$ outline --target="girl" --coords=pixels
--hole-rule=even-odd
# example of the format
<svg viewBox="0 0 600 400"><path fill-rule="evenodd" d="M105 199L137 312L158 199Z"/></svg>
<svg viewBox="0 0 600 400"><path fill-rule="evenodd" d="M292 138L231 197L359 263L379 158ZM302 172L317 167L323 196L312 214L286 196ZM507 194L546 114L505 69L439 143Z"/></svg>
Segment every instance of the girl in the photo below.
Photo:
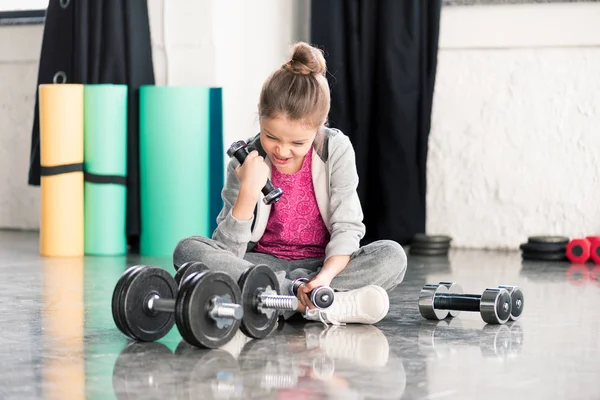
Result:
<svg viewBox="0 0 600 400"><path fill-rule="evenodd" d="M281 294L288 295L293 279L308 278L310 282L298 290L299 305L298 310L306 319L335 324L355 323L374 324L385 317L389 309L389 292L404 279L407 261L403 248L397 242L382 240L360 247L359 243L365 233L362 210L357 191L358 180L353 149L349 138L340 131L326 126L330 105L329 85L325 76L326 64L322 52L306 43L300 42L294 46L292 58L268 78L262 88L259 100L260 133L247 141L249 153L242 166L233 157L229 163L225 186L222 191L224 205L217 219L218 225L211 239L199 236L183 238L174 249L173 262L177 267L188 261L201 261L212 269L229 273L236 281L248 266L264 263L275 271L280 284ZM316 309L306 294L320 285L330 285L336 292L333 305L325 310ZM263 203L261 190L269 177L275 187L283 188L283 194L278 202L268 206Z"/></svg>

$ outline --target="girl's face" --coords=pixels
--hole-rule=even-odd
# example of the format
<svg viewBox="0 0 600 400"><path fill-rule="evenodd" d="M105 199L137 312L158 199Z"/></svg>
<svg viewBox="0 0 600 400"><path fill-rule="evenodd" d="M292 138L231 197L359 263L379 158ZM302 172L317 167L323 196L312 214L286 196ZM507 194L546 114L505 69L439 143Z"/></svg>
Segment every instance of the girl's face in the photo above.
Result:
<svg viewBox="0 0 600 400"><path fill-rule="evenodd" d="M305 156L312 148L312 144L318 131L318 127L308 127L299 121L293 121L284 116L268 119L261 119L260 126L260 139L262 146L271 162L280 172L290 174L296 173L301 167Z"/></svg>

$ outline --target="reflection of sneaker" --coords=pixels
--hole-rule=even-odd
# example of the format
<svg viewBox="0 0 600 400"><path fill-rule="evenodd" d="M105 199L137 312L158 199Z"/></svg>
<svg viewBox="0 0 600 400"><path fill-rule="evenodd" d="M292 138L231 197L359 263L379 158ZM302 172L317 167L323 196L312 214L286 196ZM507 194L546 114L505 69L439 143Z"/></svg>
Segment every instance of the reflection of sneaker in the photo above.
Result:
<svg viewBox="0 0 600 400"><path fill-rule="evenodd" d="M321 324L319 327L309 323L305 328L307 345L308 349L318 347L325 351L326 355L336 360L344 360L352 362L356 365L368 367L382 367L387 364L389 355L389 344L387 338L379 328L369 325L359 325L335 326L323 329Z"/></svg>
<svg viewBox="0 0 600 400"><path fill-rule="evenodd" d="M308 320L321 321L326 324L341 325L348 323L371 324L377 323L387 315L389 308L389 297L385 289L375 285L369 285L361 288L344 292L336 292L333 304L328 308L323 310L315 309L307 309L304 317Z"/></svg>

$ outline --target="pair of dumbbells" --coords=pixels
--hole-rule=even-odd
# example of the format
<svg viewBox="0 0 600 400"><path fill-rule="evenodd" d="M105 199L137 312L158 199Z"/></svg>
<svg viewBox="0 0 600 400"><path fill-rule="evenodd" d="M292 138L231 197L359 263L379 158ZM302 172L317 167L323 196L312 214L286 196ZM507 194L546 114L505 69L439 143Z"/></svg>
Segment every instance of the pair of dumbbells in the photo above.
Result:
<svg viewBox="0 0 600 400"><path fill-rule="evenodd" d="M596 264L600 264L600 236L588 236L584 238L577 238L570 240L566 247L566 255L569 260L574 263L585 263L591 260Z"/></svg>
<svg viewBox="0 0 600 400"><path fill-rule="evenodd" d="M279 284L273 271L267 265L257 265L247 268L236 283L228 274L216 271L210 271L206 265L197 262L183 264L174 277L160 267L141 265L131 267L123 274L116 284L112 298L112 311L115 324L122 333L134 340L141 341L155 341L165 336L176 324L184 340L195 347L216 348L228 343L239 329L248 336L259 339L268 336L275 328L280 310L297 310L298 300L295 296L280 296Z"/></svg>
<svg viewBox="0 0 600 400"><path fill-rule="evenodd" d="M503 324L510 320L515 321L519 319L523 311L524 305L524 296L522 290L516 286L502 285L495 288L488 288L481 294L465 294L459 284L452 282L441 282L437 284L425 284L420 293L418 303L420 313L425 319L434 320L442 320L448 317L457 317L461 311L472 312L479 312L483 320L489 324Z"/></svg>

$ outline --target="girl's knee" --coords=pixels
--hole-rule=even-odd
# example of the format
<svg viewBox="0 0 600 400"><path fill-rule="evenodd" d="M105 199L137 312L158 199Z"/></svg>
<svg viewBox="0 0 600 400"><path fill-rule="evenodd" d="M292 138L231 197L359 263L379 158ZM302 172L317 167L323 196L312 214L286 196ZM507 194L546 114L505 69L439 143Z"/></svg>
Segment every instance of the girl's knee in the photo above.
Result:
<svg viewBox="0 0 600 400"><path fill-rule="evenodd" d="M173 262L174 266L178 267L187 262L194 261L198 261L202 262L202 255L209 249L218 248L212 239L201 236L190 236L182 239L175 246L173 253Z"/></svg>
<svg viewBox="0 0 600 400"><path fill-rule="evenodd" d="M379 248L378 251L378 263L380 267L380 273L385 274L386 290L391 290L403 281L407 266L407 256L405 251L399 243L391 240L381 240L376 242Z"/></svg>

